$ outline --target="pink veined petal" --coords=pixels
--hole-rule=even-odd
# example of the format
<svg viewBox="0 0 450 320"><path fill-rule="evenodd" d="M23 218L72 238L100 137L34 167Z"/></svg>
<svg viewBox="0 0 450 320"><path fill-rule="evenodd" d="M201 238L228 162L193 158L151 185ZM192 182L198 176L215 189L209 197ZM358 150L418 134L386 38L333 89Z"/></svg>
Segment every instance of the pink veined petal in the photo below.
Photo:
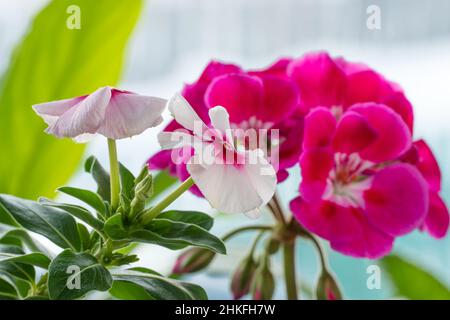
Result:
<svg viewBox="0 0 450 320"><path fill-rule="evenodd" d="M201 192L210 203L213 208L226 213L245 213L258 208L266 204L274 194L276 183L276 176L272 167L272 174L266 171L270 167L263 157L259 157L260 163L251 164L247 162L241 165L216 163L208 164L203 164L199 156L195 155L187 165L187 169L191 175ZM219 188L216 181L221 181Z"/></svg>
<svg viewBox="0 0 450 320"><path fill-rule="evenodd" d="M360 152L362 158L378 163L395 159L399 157L411 147L411 135L409 129L399 115L385 105L373 103L362 103L353 105L349 110L358 113L363 116L371 127L377 133L377 139L366 148Z"/></svg>
<svg viewBox="0 0 450 320"><path fill-rule="evenodd" d="M275 123L287 118L296 111L299 103L299 92L293 81L273 76L260 76L261 80L263 81L264 91L264 96L261 107L255 115L258 119L266 122Z"/></svg>
<svg viewBox="0 0 450 320"><path fill-rule="evenodd" d="M111 96L111 88L107 87L100 88L77 104L70 108L65 112L51 125L45 131L58 137L67 137L74 138L83 134L88 133L95 134L103 122L106 110L108 106Z"/></svg>
<svg viewBox="0 0 450 320"><path fill-rule="evenodd" d="M309 202L318 201L320 200L327 185L327 179L334 164L333 155L329 149L324 148L320 149L305 150L300 157L300 165L302 177L302 181L300 185L300 194Z"/></svg>
<svg viewBox="0 0 450 320"><path fill-rule="evenodd" d="M85 99L88 96L82 96L74 98L61 100L49 102L33 105L33 110L50 126L54 124L58 119L62 115L71 108Z"/></svg>
<svg viewBox="0 0 450 320"><path fill-rule="evenodd" d="M394 241L394 238L378 230L369 224L363 219L361 219L361 229L360 236L348 242L331 241L331 247L335 250L343 254L359 258L378 259L390 253L392 249Z"/></svg>
<svg viewBox="0 0 450 320"><path fill-rule="evenodd" d="M242 74L229 74L215 78L208 88L205 94L205 101L208 108L211 108L219 105L225 107L230 116L230 121L238 124L253 117L259 113L263 99L263 83L259 77Z"/></svg>
<svg viewBox="0 0 450 320"><path fill-rule="evenodd" d="M335 151L349 154L354 152L358 152L367 147L376 140L377 134L364 117L354 112L350 111L345 113L338 123L333 137L332 144L333 148Z"/></svg>
<svg viewBox="0 0 450 320"><path fill-rule="evenodd" d="M409 164L395 164L378 171L373 177L372 184L370 188L364 192L363 196L365 203L365 211L368 221L376 228L392 236L400 236L410 232L422 224L428 211L429 200L428 189L425 181L419 171L413 166Z"/></svg>
<svg viewBox="0 0 450 320"><path fill-rule="evenodd" d="M206 128L205 124L198 115L192 107L181 94L177 93L169 100L168 105L169 110L172 114L175 119L180 125L189 130L199 137L203 136L203 132Z"/></svg>
<svg viewBox="0 0 450 320"><path fill-rule="evenodd" d="M336 127L336 120L334 116L329 109L322 107L318 107L313 110L305 117L304 128L304 134L303 149L307 150L311 148L326 147L330 145L332 137Z"/></svg>
<svg viewBox="0 0 450 320"><path fill-rule="evenodd" d="M321 237L331 241L350 241L360 237L362 229L360 219L357 217L362 215L361 209L352 207L343 207L329 201L322 201L309 203L305 201L300 197L298 197L291 201L290 206L295 218L305 227L312 232L315 233Z"/></svg>
<svg viewBox="0 0 450 320"><path fill-rule="evenodd" d="M112 88L112 95L104 116L104 120L98 130L98 132L107 137L113 139L121 139L130 137L141 133L147 129L159 125L163 120L161 115L165 108L167 100L155 97L144 96L128 92L123 92Z"/></svg>
<svg viewBox="0 0 450 320"><path fill-rule="evenodd" d="M449 228L449 213L448 209L446 205L440 196L435 192L430 192L430 200L429 209L421 229L427 232L435 238L439 239L445 237Z"/></svg>
<svg viewBox="0 0 450 320"><path fill-rule="evenodd" d="M439 192L441 188L441 174L439 166L430 148L424 140L419 140L413 143L416 148L418 153L418 160L416 164L415 164L424 177L426 179L431 190L435 192Z"/></svg>
<svg viewBox="0 0 450 320"><path fill-rule="evenodd" d="M338 66L328 54L324 52L313 53L308 54L299 59L292 61L287 70L288 74L298 86L301 95L302 107L306 111L318 106L332 107L341 105L346 86L346 76L342 69Z"/></svg>

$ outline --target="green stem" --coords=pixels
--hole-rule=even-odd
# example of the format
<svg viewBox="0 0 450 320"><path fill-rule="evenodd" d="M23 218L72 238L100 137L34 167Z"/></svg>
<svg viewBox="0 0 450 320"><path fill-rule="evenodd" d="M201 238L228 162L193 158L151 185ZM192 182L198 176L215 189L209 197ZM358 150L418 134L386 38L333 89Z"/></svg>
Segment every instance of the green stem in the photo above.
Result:
<svg viewBox="0 0 450 320"><path fill-rule="evenodd" d="M155 206L143 214L141 220L144 225L151 221L155 217L166 208L173 202L182 194L190 188L190 187L194 185L194 182L192 178L193 177L189 177L176 189L160 202Z"/></svg>
<svg viewBox="0 0 450 320"><path fill-rule="evenodd" d="M108 138L109 159L110 163L110 178L111 200L111 204L113 212L118 208L119 204L120 187L119 172L119 165L117 155L116 141L113 139Z"/></svg>
<svg viewBox="0 0 450 320"><path fill-rule="evenodd" d="M264 225L248 225L250 226L246 226L235 229L224 235L222 238L223 241L227 241L228 240L234 236L242 232L254 230L270 230L274 228L272 226Z"/></svg>
<svg viewBox="0 0 450 320"><path fill-rule="evenodd" d="M295 268L295 253L294 255L295 247L295 241L291 241L284 243L283 248L284 266L285 286L286 284L287 300L298 300L297 293L296 279Z"/></svg>

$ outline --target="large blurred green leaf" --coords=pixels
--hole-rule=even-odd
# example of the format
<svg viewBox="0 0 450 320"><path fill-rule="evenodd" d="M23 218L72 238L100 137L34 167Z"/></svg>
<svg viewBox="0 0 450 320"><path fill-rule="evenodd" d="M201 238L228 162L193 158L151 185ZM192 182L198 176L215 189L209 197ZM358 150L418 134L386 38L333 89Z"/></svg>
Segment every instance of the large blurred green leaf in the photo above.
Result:
<svg viewBox="0 0 450 320"><path fill-rule="evenodd" d="M388 256L383 259L382 262L384 269L388 272L395 289L397 295L414 300L446 300L450 299L450 290L438 280L426 271L408 262L397 256Z"/></svg>
<svg viewBox="0 0 450 320"><path fill-rule="evenodd" d="M125 45L138 18L142 3L142 0L54 0L37 15L29 32L15 50L6 73L2 79L0 91L0 148L2 155L0 159L0 193L8 193L27 198L36 198L40 195L52 197L55 188L65 183L75 170L81 158L84 146L76 144L68 140L59 140L42 132L46 124L30 109L33 104L90 93L101 86L117 84L121 73ZM71 14L66 11L71 4L79 6L81 14L81 29L69 29L65 23Z"/></svg>

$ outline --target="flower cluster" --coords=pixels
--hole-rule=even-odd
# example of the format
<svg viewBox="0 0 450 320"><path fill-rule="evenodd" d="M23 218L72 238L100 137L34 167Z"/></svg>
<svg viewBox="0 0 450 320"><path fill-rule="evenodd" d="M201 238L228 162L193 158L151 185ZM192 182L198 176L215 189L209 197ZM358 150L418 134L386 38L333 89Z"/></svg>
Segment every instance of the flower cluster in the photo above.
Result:
<svg viewBox="0 0 450 320"><path fill-rule="evenodd" d="M230 126L235 129L277 129L280 137L275 141L270 139L269 144L278 144L277 160L272 155L264 154L277 171L278 182L282 182L288 176L287 169L299 163L301 171L300 195L290 202L293 215L303 227L329 241L332 247L342 253L358 257L377 258L390 252L395 238L418 228L437 238L445 237L449 224L448 209L440 197L440 169L431 151L423 140L413 141L413 109L400 86L388 80L366 65L348 62L342 58L334 58L323 52L309 54L297 59L281 59L264 70L246 71L236 65L214 61L209 63L197 81L184 86L182 94L205 125L211 125L208 115L218 104L228 111ZM151 169L166 169L183 180L190 175L189 164L195 152L191 146L173 151L163 150L148 160ZM183 126L176 117L163 131L174 132ZM204 190L193 187L191 191L200 196L206 195ZM253 149L244 143L246 150Z"/></svg>

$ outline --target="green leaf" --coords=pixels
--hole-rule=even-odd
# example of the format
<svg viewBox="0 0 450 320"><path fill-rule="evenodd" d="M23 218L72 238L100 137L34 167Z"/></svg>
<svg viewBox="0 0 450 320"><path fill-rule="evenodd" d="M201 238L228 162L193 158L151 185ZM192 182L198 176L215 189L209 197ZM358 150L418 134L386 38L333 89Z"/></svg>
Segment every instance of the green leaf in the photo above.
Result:
<svg viewBox="0 0 450 320"><path fill-rule="evenodd" d="M196 225L187 223L177 222L166 219L155 218L143 229L136 230L130 232L130 238L134 241L156 244L167 247L171 249L180 249L190 245L206 248L218 253L225 254L226 250L225 246L221 240L204 229Z"/></svg>
<svg viewBox="0 0 450 320"><path fill-rule="evenodd" d="M49 256L48 250L37 241L31 238L31 237L25 230L21 229L14 229L7 232L1 237L0 242L6 244L16 241L15 240L20 242L22 246L26 246L30 251L43 253L44 255Z"/></svg>
<svg viewBox="0 0 450 320"><path fill-rule="evenodd" d="M382 259L383 268L388 272L396 291L396 294L403 297L414 300L450 300L450 290L432 275L426 271L408 262L397 256L390 255Z"/></svg>
<svg viewBox="0 0 450 320"><path fill-rule="evenodd" d="M133 174L123 165L119 162L119 170L121 185L121 192L125 194L126 195L128 199L133 199L134 195L134 184L135 178Z"/></svg>
<svg viewBox="0 0 450 320"><path fill-rule="evenodd" d="M84 167L86 172L90 173L93 177L97 184L97 193L102 197L104 201L110 201L110 178L109 174L102 166L99 162L94 156L90 156L86 161Z"/></svg>
<svg viewBox="0 0 450 320"><path fill-rule="evenodd" d="M35 271L33 266L19 262L13 261L1 261L2 257L0 254L0 274L6 276L12 280L16 279L20 279L30 283L34 283L35 275ZM24 253L20 247L7 245L0 245L0 253L4 255L6 254L19 255L23 255Z"/></svg>
<svg viewBox="0 0 450 320"><path fill-rule="evenodd" d="M213 227L213 218L207 214L201 212L195 211L190 211L173 210L167 211L162 213L157 216L158 219L166 219L177 222L182 222L196 225L204 229L209 230Z"/></svg>
<svg viewBox="0 0 450 320"><path fill-rule="evenodd" d="M206 248L219 253L226 254L225 246L221 240L204 229L194 224L173 221L168 219L155 218L144 228L132 228L128 230L123 224L120 214L116 214L109 219L105 224L104 232L110 237L115 240L123 240L127 239L131 241L155 244L163 246L173 250L178 250L190 245Z"/></svg>
<svg viewBox="0 0 450 320"><path fill-rule="evenodd" d="M166 171L160 171L159 173L153 176L153 190L152 199L156 198L167 190L177 182L178 180L177 178L172 176Z"/></svg>
<svg viewBox="0 0 450 320"><path fill-rule="evenodd" d="M121 240L126 239L129 237L128 232L124 226L123 224L122 217L120 213L118 213L109 218L106 222L104 228L105 233L114 240Z"/></svg>
<svg viewBox="0 0 450 320"><path fill-rule="evenodd" d="M0 279L0 300L14 300L19 299L18 293L17 292L14 286L7 281L1 278Z"/></svg>
<svg viewBox="0 0 450 320"><path fill-rule="evenodd" d="M165 278L156 274L148 272L141 272L133 270L127 270L113 275L114 279L113 287L110 291L112 295L120 299L167 300L206 300L207 298L206 292L200 287L196 285L171 279Z"/></svg>
<svg viewBox="0 0 450 320"><path fill-rule="evenodd" d="M66 300L79 298L83 296L87 293L94 290L101 291L105 291L110 289L112 284L112 278L108 270L98 262L96 258L87 253L76 253L67 249L57 256L51 263L49 268L48 287L49 295L51 299L61 299ZM76 280L79 279L79 288L77 285Z"/></svg>
<svg viewBox="0 0 450 320"><path fill-rule="evenodd" d="M0 204L20 225L29 230L45 236L54 243L62 248L70 248L76 251L81 249L81 244L75 219L64 211L55 208L42 206L35 202L18 198L10 195L0 195Z"/></svg>
<svg viewBox="0 0 450 320"><path fill-rule="evenodd" d="M61 209L86 223L93 228L100 231L104 228L104 223L100 220L95 217L86 209L80 206L69 204L58 203L53 201L46 198L39 198L39 203L45 206L53 207Z"/></svg>
<svg viewBox="0 0 450 320"><path fill-rule="evenodd" d="M46 256L44 254L36 252L35 253L21 254L8 253L4 252L0 252L0 263L5 262L20 262L20 263L32 265L43 268L43 269L47 269L49 264L51 260Z"/></svg>
<svg viewBox="0 0 450 320"><path fill-rule="evenodd" d="M80 200L84 202L90 206L97 211L103 214L106 214L106 208L105 204L100 196L96 193L89 190L71 187L61 187L57 189L57 190Z"/></svg>
<svg viewBox="0 0 450 320"><path fill-rule="evenodd" d="M6 193L33 199L41 195L51 197L56 187L64 184L71 176L79 164L84 148L84 144L76 144L67 139L57 139L44 133L45 123L30 109L33 104L87 94L101 86L117 84L122 70L126 44L132 30L138 19L142 4L142 0L53 0L35 18L28 33L14 51L7 70L1 82L0 93L0 149L5 156L0 157L0 193ZM65 12L70 5L79 5L81 12L81 29L69 29L66 24L71 15ZM10 138L14 132L14 139Z"/></svg>
<svg viewBox="0 0 450 320"><path fill-rule="evenodd" d="M90 234L87 228L83 224L79 223L77 223L77 226L81 241L82 245L82 250L80 251L85 251L91 248L90 241L91 239Z"/></svg>

